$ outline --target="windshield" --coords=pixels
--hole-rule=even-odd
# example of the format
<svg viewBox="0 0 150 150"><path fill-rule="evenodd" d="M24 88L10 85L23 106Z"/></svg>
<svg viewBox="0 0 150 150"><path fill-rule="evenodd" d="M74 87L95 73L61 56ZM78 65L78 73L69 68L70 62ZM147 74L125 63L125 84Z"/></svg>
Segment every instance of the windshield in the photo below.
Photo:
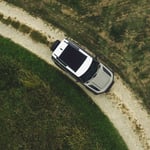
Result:
<svg viewBox="0 0 150 150"><path fill-rule="evenodd" d="M89 68L80 78L81 81L84 82L85 82L89 80L96 74L97 70L99 67L100 66L98 62L94 60L93 60L90 67Z"/></svg>

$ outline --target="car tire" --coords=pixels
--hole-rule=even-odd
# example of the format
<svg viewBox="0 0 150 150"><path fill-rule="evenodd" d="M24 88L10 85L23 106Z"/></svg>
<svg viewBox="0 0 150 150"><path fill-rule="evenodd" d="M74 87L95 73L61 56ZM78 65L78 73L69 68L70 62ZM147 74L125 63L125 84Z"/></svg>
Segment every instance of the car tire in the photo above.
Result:
<svg viewBox="0 0 150 150"><path fill-rule="evenodd" d="M54 51L59 44L61 42L58 40L56 40L52 45L50 49L52 50L50 51Z"/></svg>

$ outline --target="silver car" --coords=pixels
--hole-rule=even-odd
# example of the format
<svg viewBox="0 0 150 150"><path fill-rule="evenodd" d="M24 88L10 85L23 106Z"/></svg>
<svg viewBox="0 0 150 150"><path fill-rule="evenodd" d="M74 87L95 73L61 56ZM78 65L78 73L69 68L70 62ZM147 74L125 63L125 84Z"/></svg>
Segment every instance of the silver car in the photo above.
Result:
<svg viewBox="0 0 150 150"><path fill-rule="evenodd" d="M111 70L109 69L86 52L74 43L66 39L65 39L61 41L58 40L54 42L51 48L52 52L53 50L52 57L53 61L60 67L64 70L68 72L75 78L92 91L97 94L105 92L110 88L113 83L114 76Z"/></svg>

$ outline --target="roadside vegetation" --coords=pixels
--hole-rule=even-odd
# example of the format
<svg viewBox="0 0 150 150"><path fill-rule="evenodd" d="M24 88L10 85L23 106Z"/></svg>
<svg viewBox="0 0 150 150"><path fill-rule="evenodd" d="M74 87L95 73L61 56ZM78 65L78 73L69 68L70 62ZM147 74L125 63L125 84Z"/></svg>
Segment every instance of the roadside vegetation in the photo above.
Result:
<svg viewBox="0 0 150 150"><path fill-rule="evenodd" d="M34 40L41 43L45 44L49 44L49 42L46 36L42 33L38 31L33 29L26 25L21 23L18 21L16 21L16 20L9 17L7 18L0 13L0 21L5 24L8 25L10 25L14 28L25 34L27 34Z"/></svg>
<svg viewBox="0 0 150 150"><path fill-rule="evenodd" d="M119 73L122 77L143 100L148 109L150 110L150 103L149 99L150 95L150 73L149 75L150 67L149 63L150 57L150 37L150 3L146 0L141 1L129 0L119 0L115 1L113 0L109 1L105 0L96 0L92 1L88 0L78 0L74 1L70 0L54 0L50 1L46 0L42 0L37 2L36 0L30 0L25 1L21 0L5 0L25 9L33 15L40 17L46 20L56 26L64 30L67 34L78 42L86 47L90 50L94 52L98 57L108 65L112 67L115 72Z"/></svg>
<svg viewBox="0 0 150 150"><path fill-rule="evenodd" d="M119 135L117 131L109 121L106 116L102 113L87 95L77 86L60 72L26 50L7 39L0 37L0 123L0 145L1 149L28 149L26 150L40 149L44 150L49 149L54 150L58 149L81 150L85 149L90 150L96 150L103 149L110 150L114 149L119 150L126 150L127 148L121 137ZM69 89L69 92L63 89Z"/></svg>

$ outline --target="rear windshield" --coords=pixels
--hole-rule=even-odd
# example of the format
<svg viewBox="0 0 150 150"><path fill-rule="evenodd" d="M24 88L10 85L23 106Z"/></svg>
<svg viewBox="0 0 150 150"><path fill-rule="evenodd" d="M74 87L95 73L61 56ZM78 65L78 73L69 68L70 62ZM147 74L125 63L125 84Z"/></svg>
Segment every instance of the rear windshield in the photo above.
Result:
<svg viewBox="0 0 150 150"><path fill-rule="evenodd" d="M83 63L85 60L87 56L86 56L79 51L78 48L73 45L68 45L65 49L63 53L61 54L59 58L68 66L73 70L76 72Z"/></svg>
<svg viewBox="0 0 150 150"><path fill-rule="evenodd" d="M100 65L97 61L93 60L90 67L89 68L80 78L81 82L83 82L83 83L88 81L89 80L95 75L96 75L96 73L98 69L100 66Z"/></svg>

